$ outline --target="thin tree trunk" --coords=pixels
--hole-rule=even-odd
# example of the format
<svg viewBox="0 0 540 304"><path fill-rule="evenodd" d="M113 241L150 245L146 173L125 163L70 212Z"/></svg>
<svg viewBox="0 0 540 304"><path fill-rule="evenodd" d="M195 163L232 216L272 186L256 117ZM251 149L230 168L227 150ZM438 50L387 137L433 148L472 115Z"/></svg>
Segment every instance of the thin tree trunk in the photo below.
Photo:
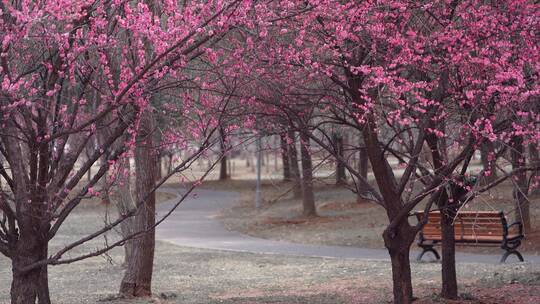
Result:
<svg viewBox="0 0 540 304"><path fill-rule="evenodd" d="M156 164L156 172L155 176L156 180L158 180L162 178L163 174L162 166L162 162L163 158L160 152L156 152L155 160Z"/></svg>
<svg viewBox="0 0 540 304"><path fill-rule="evenodd" d="M529 232L531 228L530 214L530 210L527 197L528 192L527 177L527 171L521 171L516 174L514 181L513 195L515 202L515 214L516 220L521 222L525 231ZM523 140L522 136L515 136L512 140L511 155L512 169L516 170L525 166L525 158Z"/></svg>
<svg viewBox="0 0 540 304"><path fill-rule="evenodd" d="M172 171L172 165L173 155L171 151L169 154L168 152L167 159L168 157L167 166L167 173L171 173Z"/></svg>
<svg viewBox="0 0 540 304"><path fill-rule="evenodd" d="M333 138L334 148L337 153L338 157L336 157L336 185L342 185L346 184L346 172L344 163L339 159L344 159L344 139L342 135L337 133L333 133Z"/></svg>
<svg viewBox="0 0 540 304"><path fill-rule="evenodd" d="M229 177L227 166L228 159L226 155L224 153L220 161L220 169L219 180L227 180Z"/></svg>
<svg viewBox="0 0 540 304"><path fill-rule="evenodd" d="M92 167L90 167L87 172L87 182L91 182L90 181L92 177ZM85 148L85 154L87 159L91 158L90 157L90 152L88 146L88 144Z"/></svg>
<svg viewBox="0 0 540 304"><path fill-rule="evenodd" d="M227 156L226 135L223 129L220 127L219 129L221 157L220 164L220 169L219 180L225 180L229 178L227 166L228 157Z"/></svg>
<svg viewBox="0 0 540 304"><path fill-rule="evenodd" d="M302 178L300 172L298 161L298 154L296 146L295 132L291 130L287 132L291 142L288 146L287 150L288 152L290 167L291 176L294 182L293 189L293 197L298 198L302 197L303 192L302 187Z"/></svg>
<svg viewBox="0 0 540 304"><path fill-rule="evenodd" d="M530 191L530 196L540 196L540 169L537 169L532 171L530 179L531 183L529 191ZM530 166L540 166L540 157L538 149L538 144L536 143L530 143L529 146L529 158Z"/></svg>
<svg viewBox="0 0 540 304"><path fill-rule="evenodd" d="M280 146L282 162L283 170L283 180L286 181L290 181L291 179L291 170L289 162L289 157L288 146L285 134L281 134L280 137Z"/></svg>
<svg viewBox="0 0 540 304"><path fill-rule="evenodd" d="M135 151L136 179L136 193L137 201L146 200L139 207L136 214L133 219L135 232L144 232L133 240L133 248L126 272L120 286L120 293L128 296L143 297L151 295L151 287L155 242L155 231L152 227L155 222L155 193L150 193L155 184L155 180L156 164L155 160L152 139L152 118L150 112L145 112L142 116L137 137L138 141Z"/></svg>
<svg viewBox="0 0 540 304"><path fill-rule="evenodd" d="M309 131L301 132L301 156L302 170L303 208L303 216L315 216L317 215L314 196L313 189L313 171L312 160L310 150L310 139L308 135L304 133Z"/></svg>
<svg viewBox="0 0 540 304"><path fill-rule="evenodd" d="M368 180L368 167L369 161L366 147L362 135L360 135L360 145L358 151L358 171L362 177L366 180ZM368 190L361 186L361 183L357 183L357 202L360 203L366 202L365 196L370 192Z"/></svg>

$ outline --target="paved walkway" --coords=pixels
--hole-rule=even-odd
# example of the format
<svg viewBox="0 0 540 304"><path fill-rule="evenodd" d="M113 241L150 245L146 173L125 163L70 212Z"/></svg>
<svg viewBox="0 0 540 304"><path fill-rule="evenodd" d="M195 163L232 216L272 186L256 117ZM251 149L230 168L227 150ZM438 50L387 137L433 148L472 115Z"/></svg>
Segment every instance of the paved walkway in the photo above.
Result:
<svg viewBox="0 0 540 304"><path fill-rule="evenodd" d="M278 254L315 257L342 258L354 258L384 260L389 259L388 251L381 249L369 249L352 247L336 246L308 245L262 239L249 236L238 232L228 231L217 217L222 209L232 207L237 203L239 195L234 192L198 189L184 201L170 217L157 227L157 239L165 241L182 246L211 249L270 254ZM456 259L460 262L498 263L501 255L488 255L461 253L456 253ZM177 200L173 199L158 205L158 215L164 215ZM540 256L531 256L525 255L525 261L540 263ZM163 187L160 191L178 195L181 191ZM418 251L412 251L410 260L415 260ZM514 257L510 257L508 261L514 261Z"/></svg>

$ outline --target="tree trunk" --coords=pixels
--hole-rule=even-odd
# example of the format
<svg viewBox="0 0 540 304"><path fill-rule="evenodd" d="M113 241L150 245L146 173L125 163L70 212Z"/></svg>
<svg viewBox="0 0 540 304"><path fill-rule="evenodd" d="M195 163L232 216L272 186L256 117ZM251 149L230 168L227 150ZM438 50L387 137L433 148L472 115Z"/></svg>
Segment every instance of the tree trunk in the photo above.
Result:
<svg viewBox="0 0 540 304"><path fill-rule="evenodd" d="M157 180L161 179L163 175L162 164L162 159L163 159L162 155L158 152L156 152L155 163L156 161L156 170L155 179Z"/></svg>
<svg viewBox="0 0 540 304"><path fill-rule="evenodd" d="M293 197L298 198L302 197L303 193L302 186L302 179L298 163L298 154L296 146L295 136L295 132L290 130L288 132L288 136L292 142L288 146L287 150L288 152L290 167L291 176L294 182L293 189Z"/></svg>
<svg viewBox="0 0 540 304"><path fill-rule="evenodd" d="M219 180L225 180L229 178L227 166L227 162L228 158L227 157L226 136L224 131L221 127L219 130L220 142L221 157L220 164L220 169Z"/></svg>
<svg viewBox="0 0 540 304"><path fill-rule="evenodd" d="M103 175L100 180L101 186L101 203L105 205L109 205L111 201L110 198L109 191L110 193L110 187L109 183L107 179L107 174ZM107 157L105 153L100 159L100 167L104 165L107 161Z"/></svg>
<svg viewBox="0 0 540 304"><path fill-rule="evenodd" d="M344 162L339 159L344 159L344 139L342 135L337 133L333 133L333 136L334 148L336 152L338 157L336 157L336 185L342 185L346 184L346 174Z"/></svg>
<svg viewBox="0 0 540 304"><path fill-rule="evenodd" d="M497 178L496 169L496 160L494 159L495 155L493 143L489 141L487 141L481 145L480 149L482 166L486 173L484 178L487 185L493 181Z"/></svg>
<svg viewBox="0 0 540 304"><path fill-rule="evenodd" d="M220 169L219 180L227 180L229 177L227 166L227 162L228 160L227 156L223 155L220 161Z"/></svg>
<svg viewBox="0 0 540 304"><path fill-rule="evenodd" d="M315 216L317 215L314 196L313 189L313 175L312 160L310 150L310 139L308 135L304 133L309 131L301 132L301 156L302 172L303 206L303 216Z"/></svg>
<svg viewBox="0 0 540 304"><path fill-rule="evenodd" d="M537 169L532 171L530 181L531 179L531 185L529 186L530 196L540 196L540 169ZM530 143L529 146L529 158L530 166L539 166L540 164L540 157L538 149L538 144L536 143Z"/></svg>
<svg viewBox="0 0 540 304"><path fill-rule="evenodd" d="M51 304L49 292L47 266L42 266L22 274L18 269L47 258L48 254L47 242L45 237L41 238L34 232L22 232L16 247L14 256L12 260L13 277L11 287L11 304L33 304L37 302L39 304Z"/></svg>
<svg viewBox="0 0 540 304"><path fill-rule="evenodd" d="M358 151L359 156L358 163L358 171L362 177L366 180L368 179L368 166L369 160L366 147L362 135L360 137L360 145ZM360 203L366 202L365 196L369 193L369 190L362 187L360 183L357 183L357 202Z"/></svg>
<svg viewBox="0 0 540 304"><path fill-rule="evenodd" d="M87 182L91 182L90 181L92 177L92 167L90 167L87 172ZM88 147L89 146L85 147L85 151L86 157L88 160L90 157L90 152Z"/></svg>
<svg viewBox="0 0 540 304"><path fill-rule="evenodd" d="M441 211L441 217L442 261L442 274L442 284L441 297L448 299L457 299L458 295L457 278L455 264L455 239L453 221L456 211L454 203L450 204L449 197L446 189L442 188L435 195L436 202L438 207ZM440 151L446 147L435 135L431 134L426 137L426 141L430 149L433 162L433 166L436 174L444 166L446 150Z"/></svg>
<svg viewBox="0 0 540 304"><path fill-rule="evenodd" d="M411 273L409 253L410 253L410 247L415 237L415 230L404 220L393 233L387 230L383 233L383 237L391 258L394 304L405 304L412 303L413 297L413 293Z"/></svg>
<svg viewBox="0 0 540 304"><path fill-rule="evenodd" d="M288 146L285 134L281 134L280 137L280 145L282 162L283 170L283 180L286 181L291 181L291 170L289 162L289 157Z"/></svg>
<svg viewBox="0 0 540 304"><path fill-rule="evenodd" d="M173 167L172 168L173 162L173 155L171 151L169 154L168 152L167 159L168 157L167 164L167 172L169 175L172 171Z"/></svg>
<svg viewBox="0 0 540 304"><path fill-rule="evenodd" d="M453 221L457 211L454 204L449 202L449 198L446 189L444 189L435 194L440 196L437 201L438 207L441 211L441 272L442 285L441 292L441 296L446 299L458 299L458 290L456 269L455 262L455 238Z"/></svg>
<svg viewBox="0 0 540 304"><path fill-rule="evenodd" d="M522 171L517 173L516 174L514 180L513 195L515 202L515 220L520 221L523 225L525 232L529 232L531 228L530 215L530 210L527 197L528 192L527 171ZM514 170L521 168L525 166L525 158L523 142L523 138L520 136L515 136L512 140L511 159L513 171Z"/></svg>
<svg viewBox="0 0 540 304"><path fill-rule="evenodd" d="M128 296L143 297L151 295L151 284L153 269L153 265L155 242L155 231L152 227L155 223L155 192L150 193L155 184L155 179L156 165L153 147L152 136L152 118L150 112L145 112L142 116L139 129L137 136L138 141L135 151L136 179L136 194L137 202L144 200L144 203L139 205L137 212L133 219L133 228L135 232L143 232L132 240L133 246L128 266L120 287L120 293Z"/></svg>
<svg viewBox="0 0 540 304"><path fill-rule="evenodd" d="M442 284L441 297L448 299L457 299L458 295L457 277L456 273L455 258L455 240L453 220L454 220L456 209L448 205L448 198L445 190L444 193L446 208L443 208L441 219L441 226L442 246L441 250L442 256L441 264L442 274Z"/></svg>
<svg viewBox="0 0 540 304"><path fill-rule="evenodd" d="M39 304L51 304L50 299L48 286L47 267L44 266L28 272L23 275L17 275L13 274L13 278L11 288L11 304L33 304L37 302Z"/></svg>

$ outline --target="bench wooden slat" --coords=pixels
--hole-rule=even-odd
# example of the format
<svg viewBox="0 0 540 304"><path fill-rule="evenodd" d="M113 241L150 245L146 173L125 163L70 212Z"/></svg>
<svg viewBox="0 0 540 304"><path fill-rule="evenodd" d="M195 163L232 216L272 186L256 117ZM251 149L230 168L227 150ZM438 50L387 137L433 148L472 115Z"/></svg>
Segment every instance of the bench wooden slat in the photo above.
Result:
<svg viewBox="0 0 540 304"><path fill-rule="evenodd" d="M462 211L457 214L453 222L454 234L455 243L478 244L501 244L501 247L507 251L501 261L505 261L509 254L516 254L520 260L524 260L516 249L520 244L521 240L524 236L521 230L521 224L508 226L505 218L504 213L496 211ZM421 231L419 244L424 250L419 256L419 260L425 252L433 252L438 259L438 254L433 248L434 245L442 240L441 221L442 217L440 211L431 211L428 218ZM418 221L423 220L423 212L415 212ZM426 241L432 243L424 243Z"/></svg>

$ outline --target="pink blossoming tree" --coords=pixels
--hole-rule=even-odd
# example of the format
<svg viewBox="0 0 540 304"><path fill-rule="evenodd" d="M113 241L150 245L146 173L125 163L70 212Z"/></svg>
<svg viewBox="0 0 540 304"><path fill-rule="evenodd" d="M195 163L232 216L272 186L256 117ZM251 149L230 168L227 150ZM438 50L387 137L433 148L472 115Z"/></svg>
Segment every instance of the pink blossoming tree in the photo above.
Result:
<svg viewBox="0 0 540 304"><path fill-rule="evenodd" d="M213 59L210 47L245 20L250 1L199 1L179 3L175 1L36 1L0 1L0 152L5 161L1 162L0 173L7 187L0 191L0 252L11 259L13 267L11 298L13 304L49 303L47 266L68 263L100 254L127 241L121 240L96 251L69 258L64 257L70 250L102 235L138 212L140 205L152 211L154 189L174 173L184 169L210 144L209 140L219 124L219 116L195 115L192 111L200 111L200 107L186 100L172 99L162 101L177 109L178 116L190 122L183 132L168 132L161 145L176 144L195 138L201 145L169 174L155 184L152 177L146 182L138 175L136 207L99 230L52 253L48 253L48 244L82 199L90 195L99 195L98 181L123 172L116 169L120 160L134 154L137 159L152 158L153 146L149 136L152 131L152 113L168 105L156 106L156 93L174 89L177 95L185 86L205 87L204 78L197 79L185 70L199 58ZM153 214L132 238L140 234L151 235L154 224ZM138 164L137 173L150 169L148 162ZM93 166L99 168L88 180L82 179ZM217 108L222 99L207 98L207 102ZM81 157L85 147L91 147L87 157ZM140 293L147 294L150 286L143 286ZM99 136L99 144L87 145Z"/></svg>

